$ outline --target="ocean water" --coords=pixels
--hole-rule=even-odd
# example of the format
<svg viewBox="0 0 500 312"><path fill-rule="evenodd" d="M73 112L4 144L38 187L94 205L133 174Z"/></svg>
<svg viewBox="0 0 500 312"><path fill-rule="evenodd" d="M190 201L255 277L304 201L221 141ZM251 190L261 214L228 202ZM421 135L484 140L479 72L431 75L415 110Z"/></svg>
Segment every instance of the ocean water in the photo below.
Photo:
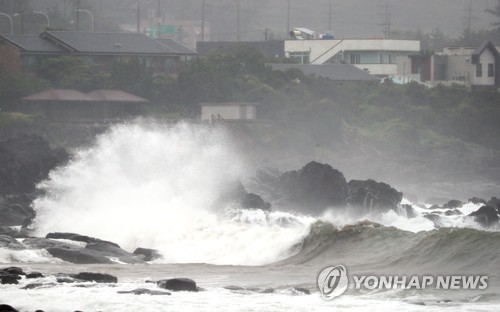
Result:
<svg viewBox="0 0 500 312"><path fill-rule="evenodd" d="M184 124L166 125L133 123L114 127L90 146L77 152L70 163L51 172L49 179L38 186L47 194L37 199L33 205L38 214L32 225L37 235L43 236L50 232L74 232L116 242L129 252L140 246L159 250L163 258L147 264L75 265L53 258L44 250L0 250L0 267L19 266L25 270L46 273L104 272L117 276L120 282L116 285L88 284L54 284L54 277L28 281L23 279L20 285L0 285L0 303L7 303L23 311L42 309L48 311L291 311L497 311L500 300L499 290L500 272L500 234L497 227L485 229L466 215L480 207L470 203L458 208L463 215L446 216L442 214L439 228L424 216L430 209L414 205L416 217L408 218L404 210L353 218L343 210L328 210L319 218L282 211L241 210L231 205L219 205L218 198L230 182L252 175L231 142L230 137L224 129ZM425 289L358 290L351 286L344 295L329 301L322 299L316 280L323 267L345 265L349 275L488 275L488 288L484 290L447 290ZM155 285L145 281L184 276L193 279L205 290L197 293L177 292L169 296L118 294L117 291L144 288L156 289ZM20 288L32 282L45 283L43 288L25 290ZM228 290L226 286L241 286L243 290ZM274 289L272 293L261 292L270 288ZM307 289L311 294L302 293L301 288Z"/></svg>

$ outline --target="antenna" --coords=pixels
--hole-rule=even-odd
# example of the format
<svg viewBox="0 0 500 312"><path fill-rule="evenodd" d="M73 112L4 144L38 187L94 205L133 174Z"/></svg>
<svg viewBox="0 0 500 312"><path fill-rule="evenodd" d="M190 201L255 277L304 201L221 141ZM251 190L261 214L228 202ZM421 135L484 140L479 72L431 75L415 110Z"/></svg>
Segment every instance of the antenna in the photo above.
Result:
<svg viewBox="0 0 500 312"><path fill-rule="evenodd" d="M386 0L386 1L385 5L381 6L384 8L384 14L385 16L384 23L378 25L384 26L384 28L383 33L385 38L388 39L391 37L391 16L390 9L389 0Z"/></svg>

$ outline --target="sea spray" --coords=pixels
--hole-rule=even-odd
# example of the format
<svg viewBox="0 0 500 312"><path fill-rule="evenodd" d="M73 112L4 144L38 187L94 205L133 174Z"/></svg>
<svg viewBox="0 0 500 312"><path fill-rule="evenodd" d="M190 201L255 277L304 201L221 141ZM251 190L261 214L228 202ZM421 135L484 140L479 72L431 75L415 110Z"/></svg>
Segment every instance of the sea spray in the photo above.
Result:
<svg viewBox="0 0 500 312"><path fill-rule="evenodd" d="M241 157L232 146L228 134L223 129L183 123L171 126L135 124L116 126L98 138L95 145L76 153L69 164L52 172L49 179L38 186L47 194L35 200L34 205L37 215L33 225L39 236L51 232L75 232L117 242L125 249L132 250L138 246L158 249L163 255L162 261L168 263L196 263L256 265L269 263L288 257L296 245L307 233L310 219L286 215L295 222L290 222L285 226L272 220L282 220L282 213L274 212L269 215L257 210L243 212L245 221L224 212L227 207L214 207L222 188L227 182L239 179L246 172Z"/></svg>

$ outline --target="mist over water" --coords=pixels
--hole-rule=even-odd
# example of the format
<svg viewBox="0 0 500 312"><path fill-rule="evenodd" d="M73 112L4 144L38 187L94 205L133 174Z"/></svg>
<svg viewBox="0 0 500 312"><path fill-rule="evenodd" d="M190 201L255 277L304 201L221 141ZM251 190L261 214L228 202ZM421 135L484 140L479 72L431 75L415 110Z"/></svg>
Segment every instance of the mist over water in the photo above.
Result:
<svg viewBox="0 0 500 312"><path fill-rule="evenodd" d="M268 263L288 257L293 250L293 246L306 235L310 218L294 217L285 213L275 212L268 215L258 210L239 211L229 207L213 207L226 183L236 180L245 174L245 168L238 153L234 150L227 134L223 129L184 124L169 126L136 124L116 126L99 138L94 146L78 152L68 165L51 173L49 180L41 184L40 188L46 191L46 196L37 199L34 204L37 215L34 226L38 235L44 235L50 232L73 232L113 241L132 251L137 247L156 248L164 255L163 262L257 265ZM291 218L295 221L282 227L282 220Z"/></svg>

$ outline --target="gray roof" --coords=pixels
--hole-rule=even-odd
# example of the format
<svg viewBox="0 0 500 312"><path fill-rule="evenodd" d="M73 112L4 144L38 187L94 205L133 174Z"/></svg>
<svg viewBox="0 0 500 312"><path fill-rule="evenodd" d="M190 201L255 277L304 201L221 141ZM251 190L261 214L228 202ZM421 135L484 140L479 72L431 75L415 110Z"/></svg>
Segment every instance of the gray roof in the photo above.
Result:
<svg viewBox="0 0 500 312"><path fill-rule="evenodd" d="M121 90L95 90L89 93L85 93L72 89L49 89L21 98L22 101L46 101L57 102L61 101L66 102L70 101L87 102L148 102L147 100Z"/></svg>
<svg viewBox="0 0 500 312"><path fill-rule="evenodd" d="M155 39L164 45L175 51L179 54L191 55L195 55L198 53L197 52L185 46L181 43L172 39L166 39L158 38L160 39Z"/></svg>
<svg viewBox="0 0 500 312"><path fill-rule="evenodd" d="M36 52L53 53L64 52L61 48L54 44L35 35L0 35L0 37L12 44L16 46L25 52Z"/></svg>
<svg viewBox="0 0 500 312"><path fill-rule="evenodd" d="M86 32L64 31L47 31L41 34L41 37L48 38L61 44L71 51L80 53L105 54L170 54L174 55L181 54L175 50L141 33L106 33Z"/></svg>
<svg viewBox="0 0 500 312"><path fill-rule="evenodd" d="M472 62L473 64L477 64L479 61L479 57L488 47L490 50L493 54L495 58L498 58L499 57L499 53L498 51L491 41L483 41L477 49L473 52L472 57Z"/></svg>
<svg viewBox="0 0 500 312"><path fill-rule="evenodd" d="M284 71L292 68L301 70L305 75L314 75L330 79L334 81L380 81L380 79L370 74L369 73L350 64L324 64L320 65L298 64L268 64L275 70L280 70Z"/></svg>

